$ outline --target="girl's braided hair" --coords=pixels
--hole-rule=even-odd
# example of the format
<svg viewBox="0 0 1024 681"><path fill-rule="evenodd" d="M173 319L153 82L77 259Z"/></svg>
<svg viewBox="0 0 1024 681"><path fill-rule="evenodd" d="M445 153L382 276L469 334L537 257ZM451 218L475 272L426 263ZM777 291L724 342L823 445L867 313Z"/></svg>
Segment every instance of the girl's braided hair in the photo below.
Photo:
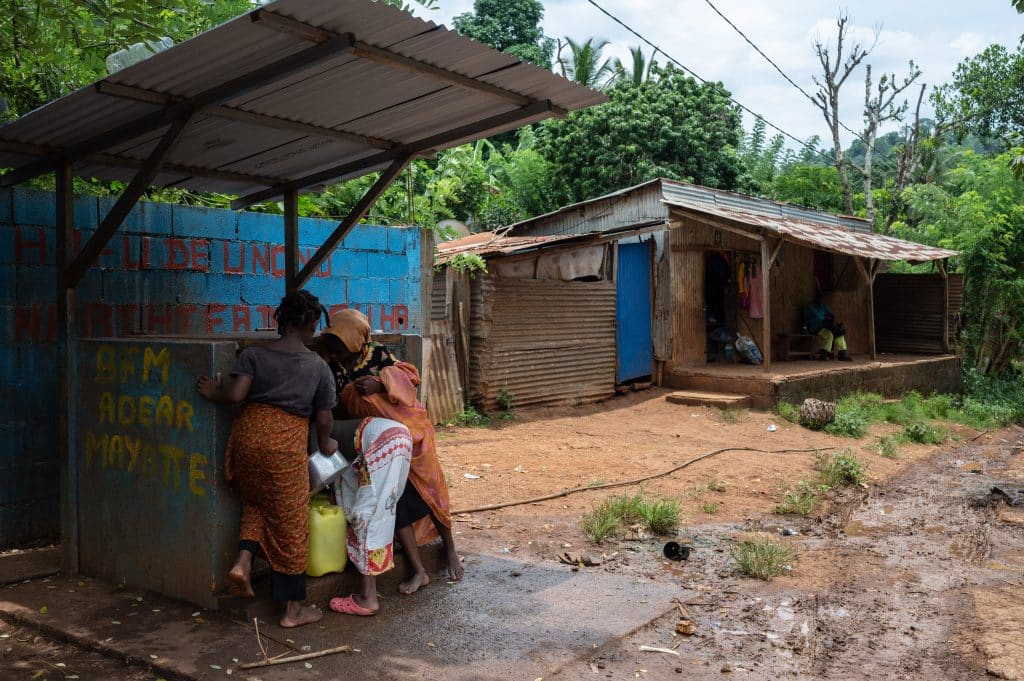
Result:
<svg viewBox="0 0 1024 681"><path fill-rule="evenodd" d="M316 321L325 310L318 298L304 289L300 289L286 295L274 312L274 318L277 324L279 334L282 335L290 329L303 328Z"/></svg>

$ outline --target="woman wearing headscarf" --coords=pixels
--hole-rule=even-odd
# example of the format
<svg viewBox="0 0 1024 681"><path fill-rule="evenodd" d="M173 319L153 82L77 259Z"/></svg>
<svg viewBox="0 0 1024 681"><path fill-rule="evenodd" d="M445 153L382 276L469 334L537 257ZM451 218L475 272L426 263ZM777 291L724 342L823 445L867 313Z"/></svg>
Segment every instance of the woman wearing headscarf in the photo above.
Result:
<svg viewBox="0 0 1024 681"><path fill-rule="evenodd" d="M336 381L339 403L349 418L379 417L394 420L407 427L413 437L413 452L407 483L397 503L395 530L412 568L412 575L398 587L401 593L410 594L429 583L429 579L416 548L441 536L446 551L449 577L453 580L462 579L463 569L452 536L448 488L436 452L435 433L425 408L417 399L416 388L421 381L416 366L398 360L381 345L371 340L369 319L358 310L346 309L332 316L322 334L325 352Z"/></svg>
<svg viewBox="0 0 1024 681"><path fill-rule="evenodd" d="M239 355L228 379L200 377L196 385L198 392L211 401L243 404L241 412L233 421L226 448L224 467L225 479L238 489L243 503L238 556L227 578L244 596L253 596L251 573L253 557L261 551L272 567L271 597L285 604L280 626L295 627L321 620L323 613L314 606L303 606L306 593L309 482L307 464L308 431L313 417L320 451L330 455L338 450L338 444L331 436L336 395L334 377L324 360L305 345L315 335L322 308L318 299L302 289L286 295L274 313L280 339L245 348Z"/></svg>

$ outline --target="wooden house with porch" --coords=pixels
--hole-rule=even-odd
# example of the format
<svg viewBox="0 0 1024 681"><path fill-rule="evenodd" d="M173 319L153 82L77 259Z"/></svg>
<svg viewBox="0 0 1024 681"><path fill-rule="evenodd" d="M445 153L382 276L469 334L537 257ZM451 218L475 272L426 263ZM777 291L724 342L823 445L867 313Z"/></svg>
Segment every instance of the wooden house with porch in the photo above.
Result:
<svg viewBox="0 0 1024 681"><path fill-rule="evenodd" d="M526 220L495 233L479 234L439 245L439 264L450 263L460 252L482 255L489 270L472 278L447 267L434 277L432 315L451 347L452 374L447 379L486 408L494 409L504 389L518 407L590 402L613 395L617 385L646 381L692 393L693 400L767 407L782 399L830 398L859 389L894 395L910 390L952 392L960 389L960 365L952 347L962 294L962 279L947 272L947 260L957 253L876 234L867 221L676 181L659 179ZM845 326L852 362L814 360L818 340L802 330L802 311L818 291ZM709 336L713 326L751 338L764 356L762 365L743 364ZM889 261L935 262L934 274L897 274L885 272ZM749 283L756 278L759 305L751 305ZM443 391L440 377L432 388Z"/></svg>

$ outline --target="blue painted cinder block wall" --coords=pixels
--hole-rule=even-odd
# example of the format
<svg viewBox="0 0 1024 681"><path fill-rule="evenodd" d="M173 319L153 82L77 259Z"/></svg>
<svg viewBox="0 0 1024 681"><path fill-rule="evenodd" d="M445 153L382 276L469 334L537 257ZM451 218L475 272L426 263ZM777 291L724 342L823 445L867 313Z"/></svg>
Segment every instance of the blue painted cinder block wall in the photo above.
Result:
<svg viewBox="0 0 1024 681"><path fill-rule="evenodd" d="M81 337L108 337L142 333L203 335L245 333L273 326L272 313L284 292L283 220L280 216L142 202L135 208L76 289L76 323ZM56 539L59 533L58 462L56 448L58 381L56 347L55 199L51 193L18 189L0 191L0 454L0 548ZM417 228L357 225L306 287L331 308L357 307L369 316L375 330L420 334L421 237ZM114 202L111 198L77 197L74 206L77 248L86 242ZM299 238L301 264L336 227L337 221L301 219Z"/></svg>

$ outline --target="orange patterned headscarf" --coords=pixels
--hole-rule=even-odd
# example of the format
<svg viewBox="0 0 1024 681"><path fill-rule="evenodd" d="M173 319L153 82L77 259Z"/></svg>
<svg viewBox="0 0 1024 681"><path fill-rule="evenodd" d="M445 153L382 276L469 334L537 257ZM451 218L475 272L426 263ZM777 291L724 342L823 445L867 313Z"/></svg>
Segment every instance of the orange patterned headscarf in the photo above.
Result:
<svg viewBox="0 0 1024 681"><path fill-rule="evenodd" d="M341 311L331 316L329 320L329 325L323 330L323 334L331 334L340 339L350 352L356 353L361 351L370 340L371 325L367 316L358 310L349 308Z"/></svg>

